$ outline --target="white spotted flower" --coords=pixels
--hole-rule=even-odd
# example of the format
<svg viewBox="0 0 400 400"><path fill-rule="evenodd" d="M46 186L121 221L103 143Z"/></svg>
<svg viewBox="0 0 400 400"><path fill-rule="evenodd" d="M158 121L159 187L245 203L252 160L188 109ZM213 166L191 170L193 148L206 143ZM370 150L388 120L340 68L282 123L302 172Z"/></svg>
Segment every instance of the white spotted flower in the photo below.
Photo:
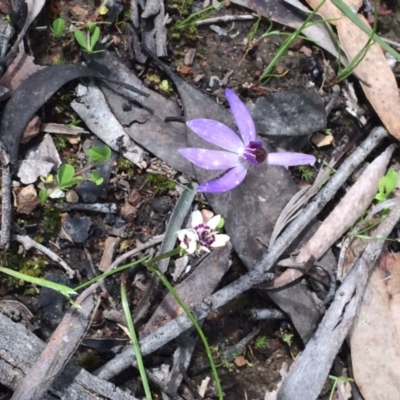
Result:
<svg viewBox="0 0 400 400"><path fill-rule="evenodd" d="M206 222L203 217L200 211L194 211L191 216L191 228L179 230L177 233L178 238L180 241L180 247L185 250L189 254L198 254L201 252L210 252L211 249L224 246L230 239L228 235L218 233L218 228L222 219L220 215L214 216Z"/></svg>

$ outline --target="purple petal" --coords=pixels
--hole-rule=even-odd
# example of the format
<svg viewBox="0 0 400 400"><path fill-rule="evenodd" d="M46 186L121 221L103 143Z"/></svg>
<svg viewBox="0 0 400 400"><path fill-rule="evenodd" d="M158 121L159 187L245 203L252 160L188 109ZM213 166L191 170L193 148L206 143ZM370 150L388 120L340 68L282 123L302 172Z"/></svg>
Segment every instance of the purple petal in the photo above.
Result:
<svg viewBox="0 0 400 400"><path fill-rule="evenodd" d="M228 171L221 177L211 181L202 184L198 186L198 191L203 192L217 193L229 191L239 185L244 179L247 173L247 169L245 165L240 164Z"/></svg>
<svg viewBox="0 0 400 400"><path fill-rule="evenodd" d="M278 152L274 153L268 153L267 157L267 161L269 165L289 166L293 166L309 164L314 164L316 160L314 156L306 154L301 153L289 152Z"/></svg>
<svg viewBox="0 0 400 400"><path fill-rule="evenodd" d="M242 141L237 134L225 125L217 121L208 119L195 119L193 120L187 121L186 125L195 132L198 136L207 141L221 147L225 149L233 152L237 152L245 146Z"/></svg>
<svg viewBox="0 0 400 400"><path fill-rule="evenodd" d="M233 115L235 119L237 126L245 144L249 143L250 141L255 140L256 135L254 122L249 111L246 106L232 90L226 88L225 93L227 98Z"/></svg>
<svg viewBox="0 0 400 400"><path fill-rule="evenodd" d="M229 169L236 166L240 163L240 158L238 154L225 151L210 150L206 149L194 148L184 148L178 150L180 154L194 164L202 168L210 170L222 170Z"/></svg>

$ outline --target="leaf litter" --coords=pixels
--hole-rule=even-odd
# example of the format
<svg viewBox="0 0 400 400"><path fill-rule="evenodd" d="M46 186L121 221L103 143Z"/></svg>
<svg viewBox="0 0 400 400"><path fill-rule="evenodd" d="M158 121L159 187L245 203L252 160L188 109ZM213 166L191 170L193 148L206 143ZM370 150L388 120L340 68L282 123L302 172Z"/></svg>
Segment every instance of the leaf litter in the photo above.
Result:
<svg viewBox="0 0 400 400"><path fill-rule="evenodd" d="M78 99L74 100L73 107L85 122L89 130L139 168L147 168L149 160L148 151L178 171L201 182L213 177L209 172L196 168L179 156L178 149L188 146L202 147L200 140L181 123L181 111L174 101L143 85L142 78L127 68L108 50L91 57L86 57L89 68L76 65L50 67L34 74L15 90L5 108L0 134L3 146L3 205L2 246L8 247L11 221L10 173L16 169L20 156L19 139L32 115L65 83L82 76L90 76L97 79L80 86ZM361 192L354 189L355 197L343 197L346 213L339 208L325 218L325 225L318 226L313 219L327 202L326 192L334 186L335 190L330 193L331 198L353 171L385 136L384 131L377 129L365 140L356 163L343 169L339 167L327 185L310 205L305 208L280 236L278 235L268 251L263 247L269 240L278 217L284 207L298 191L289 172L281 168L267 167L250 170L244 182L233 191L223 194L206 194L206 200L215 213L222 214L226 220L225 227L237 255L249 270L231 287L227 285L212 295L229 266L229 248L223 248L224 262L218 255L218 249L187 278L177 285L188 302L199 303L196 309L200 310L204 296L210 296L211 304L198 313L203 318L255 284L275 278L271 271L272 266L304 228L309 232L316 229L316 237L323 228L326 232L310 254L293 256L297 263L295 268L305 268L303 272L293 269L285 272L272 282L273 286L287 275L308 276L307 265L312 266L314 256L318 269L318 260L354 222L375 196L377 182L383 174L393 149L387 151L383 167L377 173L371 165L375 179L367 179L369 186L362 185L368 192L360 203L360 210L356 212L351 205L358 200ZM303 354L294 365L280 387L278 398L293 398L293 393L300 399L317 398L341 343L340 339L334 346L328 347L335 334L324 328L337 321L337 312L343 312L343 323L339 329L343 337L347 333L360 303L362 289L366 285L372 261L376 260L382 251L382 243L368 243L363 252L371 259L355 258L356 265L343 281L342 287L350 302L347 310L342 308L343 302L337 295L319 327L318 320L324 312L323 301L315 298L316 286L299 283L269 294L275 304L287 313L306 346ZM355 71L372 106L391 134L397 138L397 124L387 111L397 109L397 87L390 72L390 80L380 81L379 68L387 68L379 46L373 45ZM177 89L186 121L198 118L210 118L235 128L229 111L200 90L188 83L166 65L161 62L147 49L144 53L154 63L154 67L167 76ZM148 354L158 348L165 339L156 341L160 332L167 332L171 340L188 326L180 312L170 300L168 295L147 323L151 332L143 340L143 353ZM157 8L149 0L142 18L149 19L156 15L156 30L147 33L145 43L160 55L164 55L163 36L166 30L159 24L165 13L163 7ZM355 335L351 339L356 382L368 393L368 368L374 368L376 364L367 367L356 350L359 345L361 349L369 339ZM126 351L99 370L99 377L109 379L132 363L132 356L125 357ZM314 359L320 354L322 361L312 384L303 384L309 378L302 367ZM331 32L323 29L315 29L311 35L320 39L320 46L335 54L330 39ZM398 217L398 207L394 204L391 214L378 230L379 234L389 235ZM252 98L260 87L227 80ZM47 368L51 365L51 360L44 357L42 374L47 383L40 388L43 394L52 382ZM352 33L355 28L343 17L337 24L340 39L343 32ZM24 396L36 385L27 378L14 390ZM258 130L270 152L277 145L259 125ZM354 280L359 275L363 283L354 303L351 297ZM82 330L72 337L68 358L83 337ZM85 311L87 316L96 309L90 289ZM54 365L52 375L63 369L66 358L60 358ZM321 126L305 129L305 136L325 127L322 113ZM57 329L62 333L71 322L69 314ZM350 59L358 52L347 47L343 40L343 49ZM220 276L210 262L213 257L222 269ZM321 7L321 15L327 19L336 14L332 10L324 14L325 9ZM38 93L37 102L25 102L31 93ZM373 280L374 272L370 282L372 293L376 293L375 284L383 279ZM93 219L95 230L101 231L102 221ZM60 346L56 332L51 339L57 350ZM212 96L223 99L222 92L217 87ZM117 223L118 217L106 216L107 223ZM111 183L126 188L125 179ZM367 40L361 35L356 44L363 46ZM177 316L175 326L173 319L160 328L161 322ZM129 90L126 84L139 88L139 93ZM95 211L102 204L86 204ZM191 358L188 354L184 363L187 369ZM308 341L316 328L315 342ZM174 392L178 389L181 378L175 381ZM329 351L321 350L320 338ZM42 6L38 2L39 9L28 13L35 16ZM317 287L326 293L326 283ZM174 308L174 312L165 314L165 308ZM374 316L361 318L359 314L357 323ZM180 373L176 363L172 371ZM282 140L280 146L288 145L288 141ZM282 8L283 17L290 14ZM381 89L376 90L375 77ZM183 350L185 345L181 341L179 349ZM367 302L366 312L372 311ZM116 370L113 363L121 363ZM177 190L174 196L178 197L181 191ZM296 248L301 249L302 244L297 243ZM300 381L302 390L296 391L298 387ZM28 18L25 27L33 20ZM335 218L335 212L343 219ZM205 201L197 196L196 201ZM95 379L89 374L86 379ZM191 291L194 286L199 292ZM275 19L282 23L285 19ZM379 69L375 68L378 59Z"/></svg>

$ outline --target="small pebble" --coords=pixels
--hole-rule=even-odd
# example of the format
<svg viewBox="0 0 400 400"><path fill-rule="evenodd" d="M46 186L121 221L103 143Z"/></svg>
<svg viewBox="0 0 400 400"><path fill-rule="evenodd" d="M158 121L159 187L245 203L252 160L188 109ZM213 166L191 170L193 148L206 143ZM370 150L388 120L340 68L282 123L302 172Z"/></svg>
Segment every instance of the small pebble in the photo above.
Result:
<svg viewBox="0 0 400 400"><path fill-rule="evenodd" d="M155 198L152 202L152 208L157 212L164 215L168 213L173 207L173 203L171 199L167 196L163 196L161 197Z"/></svg>
<svg viewBox="0 0 400 400"><path fill-rule="evenodd" d="M74 204L79 202L79 195L73 190L69 190L66 194L65 198L68 203L74 203Z"/></svg>

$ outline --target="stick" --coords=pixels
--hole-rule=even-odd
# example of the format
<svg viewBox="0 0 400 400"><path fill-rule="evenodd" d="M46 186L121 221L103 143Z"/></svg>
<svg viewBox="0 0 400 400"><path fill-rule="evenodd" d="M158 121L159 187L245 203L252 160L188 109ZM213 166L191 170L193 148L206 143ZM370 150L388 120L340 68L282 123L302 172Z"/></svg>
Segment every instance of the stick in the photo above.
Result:
<svg viewBox="0 0 400 400"><path fill-rule="evenodd" d="M17 241L23 245L26 250L30 250L28 249L33 248L44 254L52 260L62 266L66 272L69 278L72 279L75 275L75 271L60 257L55 253L46 247L40 244L28 236L24 235L15 235L14 237Z"/></svg>

